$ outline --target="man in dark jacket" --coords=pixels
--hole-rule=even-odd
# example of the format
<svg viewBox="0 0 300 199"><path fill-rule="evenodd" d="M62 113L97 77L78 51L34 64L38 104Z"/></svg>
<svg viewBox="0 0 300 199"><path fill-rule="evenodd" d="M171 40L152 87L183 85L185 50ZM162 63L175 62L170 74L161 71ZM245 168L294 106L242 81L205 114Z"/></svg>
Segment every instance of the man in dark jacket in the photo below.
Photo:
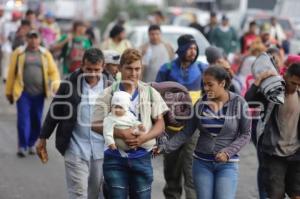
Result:
<svg viewBox="0 0 300 199"><path fill-rule="evenodd" d="M256 141L259 152L261 155L260 160L262 172L263 183L269 198L285 198L286 193L293 199L300 198L300 94L299 90L300 82L300 64L297 63L290 66L284 76L284 79L286 83L284 104L274 104L268 101L258 89L262 81L272 75L277 75L269 71L261 73L256 79L254 83L245 96L246 100L249 101L262 104L261 110L265 110L262 119L258 122L256 130L257 130Z"/></svg>
<svg viewBox="0 0 300 199"><path fill-rule="evenodd" d="M201 93L202 75L207 66L206 64L196 61L198 56L199 51L198 46L193 36L188 34L180 36L177 41L178 43L178 48L176 52L178 54L178 58L174 59L172 62L164 64L159 71L156 78L156 82L172 81L177 82L186 87L194 104L200 97ZM190 139L190 140L177 150L164 156L164 174L166 182L164 189L164 194L166 199L176 198L177 199L181 198L182 190L182 176L184 176L184 185L186 198L189 199L196 198L196 196L192 179L192 160L193 151L195 147L197 139L197 134L194 134ZM173 131L175 131L168 126L166 126L166 130L170 136L174 135Z"/></svg>
<svg viewBox="0 0 300 199"><path fill-rule="evenodd" d="M81 68L73 73L61 84L59 89L50 106L49 111L45 120L37 147L37 151L42 161L46 164L48 157L46 147L46 141L51 135L57 126L56 137L56 147L60 153L64 156L65 162L67 187L69 192L69 198L75 199L79 198L94 199L102 198L102 193L100 192L102 185L102 168L103 160L104 140L102 135L96 133L91 130L91 125L93 109L96 99L102 92L108 83L107 79L102 74L104 59L103 53L98 48L92 48L85 51Z"/></svg>

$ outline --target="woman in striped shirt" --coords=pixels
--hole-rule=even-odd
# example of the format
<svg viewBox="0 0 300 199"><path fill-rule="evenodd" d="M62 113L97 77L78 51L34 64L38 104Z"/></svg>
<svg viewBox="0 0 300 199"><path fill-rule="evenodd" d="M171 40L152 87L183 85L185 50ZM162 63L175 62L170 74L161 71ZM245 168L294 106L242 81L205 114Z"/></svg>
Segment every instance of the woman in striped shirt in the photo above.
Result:
<svg viewBox="0 0 300 199"><path fill-rule="evenodd" d="M193 179L198 199L234 199L237 188L238 174L238 165L239 157L238 152L250 141L251 120L248 114L248 106L245 100L240 96L228 91L231 81L229 74L222 67L212 66L205 71L203 78L205 94L201 101L198 101L194 107L195 113L192 119L188 122L183 130L175 135L167 142L162 145L161 149L167 153L177 149L192 136L196 129L200 130L200 134L197 145L194 151L193 170Z"/></svg>

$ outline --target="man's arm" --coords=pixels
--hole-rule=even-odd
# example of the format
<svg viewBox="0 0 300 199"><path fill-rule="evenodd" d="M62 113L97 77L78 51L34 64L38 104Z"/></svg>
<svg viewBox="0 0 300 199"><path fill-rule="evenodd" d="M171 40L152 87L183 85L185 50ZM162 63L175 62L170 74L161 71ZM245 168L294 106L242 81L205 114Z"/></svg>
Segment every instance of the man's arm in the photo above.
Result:
<svg viewBox="0 0 300 199"><path fill-rule="evenodd" d="M264 102L267 100L261 92L259 92L259 87L263 80L271 76L277 75L275 72L271 71L265 71L258 75L258 77L256 77L255 82L254 82L246 93L245 95L245 99L247 102ZM256 107L252 104L254 103L250 103L250 107Z"/></svg>
<svg viewBox="0 0 300 199"><path fill-rule="evenodd" d="M72 34L68 34L65 38L63 38L53 45L51 47L51 51L54 51L62 49L65 45L66 44L73 39L73 38Z"/></svg>
<svg viewBox="0 0 300 199"><path fill-rule="evenodd" d="M142 133L138 135L133 138L125 137L125 140L124 140L129 147L133 148L141 146L144 143L150 140L154 139L163 133L165 128L165 124L164 122L163 115L159 115L154 121L154 124L151 129L148 133Z"/></svg>
<svg viewBox="0 0 300 199"><path fill-rule="evenodd" d="M118 138L124 140L124 141L136 138L137 137L133 134L133 130L132 128L124 129L120 129L114 128L114 132L113 134L115 138ZM103 122L99 120L97 121L92 122L92 130L97 133L101 135L103 135Z"/></svg>
<svg viewBox="0 0 300 199"><path fill-rule="evenodd" d="M57 96L55 97L54 98L50 105L50 107L44 122L39 139L36 145L36 150L39 157L43 163L47 163L48 159L48 155L46 145L47 145L47 141L46 140L50 137L53 132L59 121L59 119L55 116L62 116L64 111L65 111L63 106L67 106L64 104L60 103L65 101L64 100L63 96L67 94L70 88L68 88L68 84L61 83L59 88L57 92Z"/></svg>
<svg viewBox="0 0 300 199"><path fill-rule="evenodd" d="M6 96L10 103L12 104L14 102L13 95L13 87L16 76L17 64L17 57L19 56L17 50L15 50L12 54L10 60L10 62L8 68L8 74L5 87L6 86L5 90Z"/></svg>
<svg viewBox="0 0 300 199"><path fill-rule="evenodd" d="M69 92L70 88L67 88L71 86L70 85L62 81L56 95L53 99L50 105L47 115L43 124L40 136L40 138L48 139L50 137L58 123L58 122L62 120L61 118L65 116L67 114L72 113L72 111L77 111L75 110L71 110L72 106L70 102L68 102L65 100L67 96L66 96ZM64 112L67 110L66 107L68 108L70 112L68 113Z"/></svg>

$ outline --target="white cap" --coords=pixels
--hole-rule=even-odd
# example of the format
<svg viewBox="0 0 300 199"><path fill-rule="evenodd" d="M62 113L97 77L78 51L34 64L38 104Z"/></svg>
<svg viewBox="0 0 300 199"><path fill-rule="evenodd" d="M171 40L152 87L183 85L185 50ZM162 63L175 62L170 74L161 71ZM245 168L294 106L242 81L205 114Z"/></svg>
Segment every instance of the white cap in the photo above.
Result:
<svg viewBox="0 0 300 199"><path fill-rule="evenodd" d="M117 51L113 50L105 50L104 52L103 50L104 55L105 63L111 64L115 64L119 65L120 63L120 55Z"/></svg>
<svg viewBox="0 0 300 199"><path fill-rule="evenodd" d="M126 111L128 111L131 103L131 95L128 93L124 91L118 91L114 92L111 102L111 105L116 105L120 106Z"/></svg>

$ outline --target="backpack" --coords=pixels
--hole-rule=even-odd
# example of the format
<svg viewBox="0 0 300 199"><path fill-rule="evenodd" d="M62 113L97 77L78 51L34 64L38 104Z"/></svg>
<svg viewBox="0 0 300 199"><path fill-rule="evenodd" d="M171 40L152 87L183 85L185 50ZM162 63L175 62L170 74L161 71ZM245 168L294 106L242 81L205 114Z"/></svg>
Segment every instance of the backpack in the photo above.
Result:
<svg viewBox="0 0 300 199"><path fill-rule="evenodd" d="M68 66L68 70L70 73L73 72L80 67L83 55L84 55L85 50L83 46L83 41L80 39L74 39L70 42L69 42L63 47L61 57L62 57L67 60L66 63L67 68Z"/></svg>
<svg viewBox="0 0 300 199"><path fill-rule="evenodd" d="M164 119L166 127L166 131L168 132L175 133L183 129L184 126L187 120L189 120L192 113L193 106L192 101L192 100L188 91L184 86L176 82L166 81L167 82L162 82L158 83L154 82L151 83L151 86L159 92L161 96L164 100L169 108L169 111L164 115Z"/></svg>

